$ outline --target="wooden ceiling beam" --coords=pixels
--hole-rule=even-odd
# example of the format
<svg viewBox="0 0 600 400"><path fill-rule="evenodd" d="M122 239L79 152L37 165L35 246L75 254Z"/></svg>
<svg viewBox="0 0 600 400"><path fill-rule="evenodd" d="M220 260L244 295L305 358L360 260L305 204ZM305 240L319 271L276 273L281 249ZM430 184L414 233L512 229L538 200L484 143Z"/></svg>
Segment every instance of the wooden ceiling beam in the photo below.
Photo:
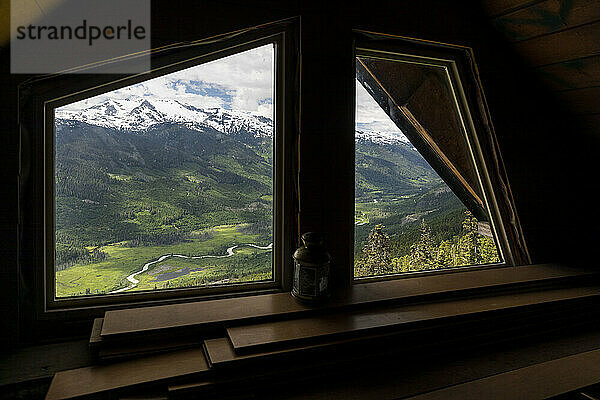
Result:
<svg viewBox="0 0 600 400"><path fill-rule="evenodd" d="M595 56L587 57L568 61L537 68L536 72L547 86L553 90L561 90L578 89L595 86L600 86L600 54Z"/></svg>
<svg viewBox="0 0 600 400"><path fill-rule="evenodd" d="M499 30L510 40L515 42L553 33L567 29L594 22L600 20L600 2L596 0L574 0L570 1L556 0L546 0L521 9L503 15L493 19L494 26Z"/></svg>
<svg viewBox="0 0 600 400"><path fill-rule="evenodd" d="M534 67L563 62L587 57L600 55L600 21L571 29L566 30L550 35L531 39L515 43L515 48L527 63Z"/></svg>

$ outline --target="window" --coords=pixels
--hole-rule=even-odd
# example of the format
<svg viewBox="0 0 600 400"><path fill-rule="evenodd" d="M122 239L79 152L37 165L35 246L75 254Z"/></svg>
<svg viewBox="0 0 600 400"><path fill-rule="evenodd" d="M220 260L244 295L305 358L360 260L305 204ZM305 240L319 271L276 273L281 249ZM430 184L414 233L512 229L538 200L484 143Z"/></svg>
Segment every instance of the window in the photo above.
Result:
<svg viewBox="0 0 600 400"><path fill-rule="evenodd" d="M55 235L55 297L63 297L112 294L186 287L199 287L273 280L273 197L274 71L275 47L272 43L54 108L55 177L54 196Z"/></svg>
<svg viewBox="0 0 600 400"><path fill-rule="evenodd" d="M355 196L354 235L354 278L360 278L463 267L505 264L507 245L499 243L496 231L498 224L489 211L494 198L489 194L490 188L482 179L486 165L478 151L477 137L467 120L470 116L454 60L416 53L406 54L396 51L357 48L356 61Z"/></svg>
<svg viewBox="0 0 600 400"><path fill-rule="evenodd" d="M192 42L163 47L152 51L152 72L136 75L94 74L92 65L89 74L59 74L32 78L20 87L21 132L24 142L23 165L27 175L24 183L22 261L23 293L33 294L25 299L23 309L36 310L29 315L55 320L63 312L84 319L111 307L174 301L178 299L217 298L278 291L287 288L288 266L282 261L291 257L294 225L282 222L292 220L294 191L284 191L283 187L294 187L292 170L294 125L289 109L294 107L293 90L283 90L295 77L293 69L286 69L285 65L295 66L295 21L288 20Z"/></svg>
<svg viewBox="0 0 600 400"><path fill-rule="evenodd" d="M292 253L303 230L323 229L335 262L331 287L346 288L355 282L417 271L435 271L466 266L513 265L519 240L510 213L511 199L499 196L504 171L483 162L493 144L481 142L482 109L471 111L477 86L460 84L474 79L459 72L462 61L412 50L398 51L406 43L400 39L373 41L357 32L356 71L350 65L331 90L336 103L330 114L321 112L323 86L318 78L329 66L303 69L303 86L300 81L296 24L288 22L196 44L170 48L153 56L153 72L134 76L96 75L42 77L22 88L22 125L33 156L26 188L32 211L24 204L26 224L35 228L24 232L24 283L36 282L27 293L44 294L34 305L39 315L60 317L62 312L85 319L111 308L172 302L182 299L210 299L290 290ZM419 102L399 100L396 82L411 90L425 81L418 74L438 82ZM307 162L300 169L301 157L319 159L333 153L335 164L349 167L323 173L320 164ZM357 90L355 137L350 136L353 98L344 94L346 89ZM339 259L353 255L345 238L351 238L354 225L356 266ZM333 213L319 221L322 203ZM329 60L341 61L353 59L341 52ZM325 125L331 134L325 139L317 133ZM423 106L435 104L439 112L427 113ZM412 69L411 79L394 79ZM463 254L459 251L464 244L476 244ZM356 210L351 210L353 190L356 197ZM452 129L434 129L445 123ZM421 254L421 265L413 262Z"/></svg>

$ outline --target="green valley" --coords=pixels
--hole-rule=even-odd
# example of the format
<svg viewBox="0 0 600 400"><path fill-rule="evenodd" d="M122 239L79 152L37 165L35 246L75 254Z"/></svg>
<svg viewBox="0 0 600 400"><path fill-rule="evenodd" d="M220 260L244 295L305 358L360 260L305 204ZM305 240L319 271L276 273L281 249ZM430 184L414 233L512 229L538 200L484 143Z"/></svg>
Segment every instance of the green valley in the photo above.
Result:
<svg viewBox="0 0 600 400"><path fill-rule="evenodd" d="M224 255L229 247L236 244L260 242L258 234L244 233L246 226L242 225L219 226L190 234L189 238L175 244L130 247L126 242L113 243L94 248L108 255L105 260L98 262L76 264L56 272L56 285L57 297L104 294L130 286L125 277L140 270L145 263L156 260L165 255L176 254L190 256L207 255ZM138 275L139 283L134 290L144 290L196 286L218 282L227 283L272 279L270 267L272 251L242 247L232 256L227 258L217 258L189 259L172 257L153 265L146 273Z"/></svg>
<svg viewBox="0 0 600 400"><path fill-rule="evenodd" d="M193 125L171 122L156 123L144 130L95 125L77 120L56 120L55 190L56 250L56 297L66 297L264 281L273 280L272 233L273 197L273 143L270 120L254 120L250 117L234 129L225 125L236 116L221 110L208 113L209 119L219 114L222 127L203 123ZM375 139L356 140L355 227L355 275L360 276L456 266L460 263L485 263L498 261L493 239L480 237L475 228L465 228L465 207L414 148L408 142L379 142Z"/></svg>
<svg viewBox="0 0 600 400"><path fill-rule="evenodd" d="M224 255L227 248L236 244L250 243L265 246L272 242L272 178L270 138L250 141L249 134L244 139L246 143L208 127L198 131L174 124L159 126L141 133L125 131L70 121L56 128L56 293L58 297L108 293L128 285L125 278L148 262L166 254L203 255ZM222 282L236 282L272 279L271 251L242 248L228 259L198 260L187 277L153 281L151 274L140 276L140 283L133 290L141 290ZM170 266L177 270L179 264Z"/></svg>

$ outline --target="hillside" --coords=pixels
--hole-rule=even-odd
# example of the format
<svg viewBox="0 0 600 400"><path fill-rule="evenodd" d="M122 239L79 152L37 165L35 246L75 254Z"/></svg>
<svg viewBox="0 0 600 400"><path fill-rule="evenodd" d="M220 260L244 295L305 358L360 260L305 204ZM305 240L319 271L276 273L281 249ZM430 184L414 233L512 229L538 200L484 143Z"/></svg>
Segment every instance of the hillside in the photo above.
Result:
<svg viewBox="0 0 600 400"><path fill-rule="evenodd" d="M264 116L222 109L201 109L172 100L125 99L110 100L78 110L59 109L55 114L56 156L56 245L57 294L66 296L241 281L271 279L272 263L268 246L272 241L272 163L273 122ZM450 235L453 231L450 226L460 226L462 205L403 135L368 131L356 131L356 250L360 251L362 243L375 223L384 223L392 237L412 238L422 217L435 221ZM237 244L252 244L260 247L242 247L231 255L226 250ZM170 254L181 254L178 259L164 258ZM148 271L140 274L140 268L147 264ZM397 244L398 251L406 251L402 244Z"/></svg>

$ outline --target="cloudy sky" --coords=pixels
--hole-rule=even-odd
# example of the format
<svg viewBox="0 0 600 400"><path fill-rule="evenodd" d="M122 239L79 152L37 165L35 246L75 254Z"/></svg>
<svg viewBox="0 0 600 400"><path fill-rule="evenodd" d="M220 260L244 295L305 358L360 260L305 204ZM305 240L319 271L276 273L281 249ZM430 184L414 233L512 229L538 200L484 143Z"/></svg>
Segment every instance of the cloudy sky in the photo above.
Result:
<svg viewBox="0 0 600 400"><path fill-rule="evenodd" d="M156 99L172 99L201 108L216 107L246 111L272 118L273 114L274 62L274 47L270 44L150 80L65 106L64 109L79 110L102 102L108 99L123 99L144 97L149 100ZM356 128L362 130L377 131L400 134L399 130L358 81L356 81Z"/></svg>
<svg viewBox="0 0 600 400"><path fill-rule="evenodd" d="M218 107L247 111L272 118L273 114L272 102L274 83L274 46L270 44L257 48L156 78L134 85L104 94L66 106L65 109L81 109L100 103L108 99L123 99L143 97L149 100L156 99L175 99L182 103L192 105L199 108Z"/></svg>
<svg viewBox="0 0 600 400"><path fill-rule="evenodd" d="M361 130L375 131L401 134L401 132L398 128L376 102L358 80L355 81L356 91L356 129Z"/></svg>

